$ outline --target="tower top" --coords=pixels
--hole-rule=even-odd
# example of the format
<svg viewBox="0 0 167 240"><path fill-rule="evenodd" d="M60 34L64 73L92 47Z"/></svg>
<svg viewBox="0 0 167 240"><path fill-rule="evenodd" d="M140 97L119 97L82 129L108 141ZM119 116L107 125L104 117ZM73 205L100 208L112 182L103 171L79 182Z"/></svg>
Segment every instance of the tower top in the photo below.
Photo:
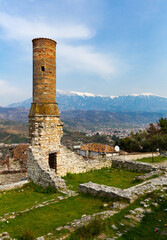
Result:
<svg viewBox="0 0 167 240"><path fill-rule="evenodd" d="M58 43L56 41L49 38L35 38L31 40L33 41L31 42L42 40L43 41L44 40L54 42L56 44Z"/></svg>
<svg viewBox="0 0 167 240"><path fill-rule="evenodd" d="M46 38L36 38L32 40L33 46L33 102L31 108L30 114L31 116L36 115L54 115L58 116L60 115L56 101L56 42L53 40Z"/></svg>

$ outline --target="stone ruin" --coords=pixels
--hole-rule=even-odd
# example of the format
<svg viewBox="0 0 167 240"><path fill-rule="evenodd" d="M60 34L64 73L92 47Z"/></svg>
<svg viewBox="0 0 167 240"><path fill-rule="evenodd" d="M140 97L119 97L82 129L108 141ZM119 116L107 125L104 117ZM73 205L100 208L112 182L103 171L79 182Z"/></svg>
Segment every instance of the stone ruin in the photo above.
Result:
<svg viewBox="0 0 167 240"><path fill-rule="evenodd" d="M61 144L61 138L63 134L63 123L60 119L60 114L56 100L56 41L46 38L37 38L32 40L33 44L33 100L29 115L29 144L27 156L27 176L35 183L46 187L50 185L58 189L66 189L65 181L60 176L65 176L68 172L73 173L80 173L88 171L92 169L100 169L103 167L110 167L112 162L111 156L109 157L100 156L92 158L85 158L71 151ZM122 156L115 156L116 157L120 158Z"/></svg>
<svg viewBox="0 0 167 240"><path fill-rule="evenodd" d="M63 134L63 123L60 119L60 115L56 99L56 42L53 40L45 38L37 38L32 40L33 44L33 100L29 115L29 143L27 165L27 169L28 177L34 182L45 187L50 185L56 188L61 189L66 188L65 181L59 176L65 176L67 172L76 173L88 171L90 166L85 162L84 158L69 150L65 147L61 145L61 138ZM90 168L94 168L92 164Z"/></svg>

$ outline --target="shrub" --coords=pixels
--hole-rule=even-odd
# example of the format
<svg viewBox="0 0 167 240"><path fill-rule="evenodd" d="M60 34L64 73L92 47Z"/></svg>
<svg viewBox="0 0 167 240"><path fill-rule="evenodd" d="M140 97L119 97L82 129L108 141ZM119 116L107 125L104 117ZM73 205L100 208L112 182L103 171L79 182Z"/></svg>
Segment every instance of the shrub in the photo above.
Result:
<svg viewBox="0 0 167 240"><path fill-rule="evenodd" d="M45 188L43 193L52 194L56 193L57 191L54 187L50 186L49 186Z"/></svg>
<svg viewBox="0 0 167 240"><path fill-rule="evenodd" d="M92 221L86 226L85 225L77 229L69 238L69 240L79 240L77 239L84 240L89 239L96 236L100 234L100 232L104 229L104 225L100 220L96 219L95 219Z"/></svg>
<svg viewBox="0 0 167 240"><path fill-rule="evenodd" d="M68 172L66 176L66 180L67 179L75 180L76 177L75 174L72 174Z"/></svg>
<svg viewBox="0 0 167 240"><path fill-rule="evenodd" d="M41 186L37 185L32 182L30 184L29 182L29 186L34 190L34 192L42 193L51 194L58 192L57 191L54 187L50 186L49 186L45 188Z"/></svg>
<svg viewBox="0 0 167 240"><path fill-rule="evenodd" d="M21 233L21 235L17 238L20 240L31 240L35 239L31 231L27 230L25 230L25 231Z"/></svg>

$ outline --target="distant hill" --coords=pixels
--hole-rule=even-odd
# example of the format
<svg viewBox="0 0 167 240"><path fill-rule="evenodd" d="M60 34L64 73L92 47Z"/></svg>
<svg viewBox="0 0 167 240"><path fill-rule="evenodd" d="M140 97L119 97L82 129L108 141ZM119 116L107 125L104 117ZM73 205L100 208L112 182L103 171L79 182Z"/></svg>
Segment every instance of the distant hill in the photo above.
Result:
<svg viewBox="0 0 167 240"><path fill-rule="evenodd" d="M29 108L19 107L20 108L15 107L17 108L8 108L0 107L0 118L9 120L23 122L27 122L28 120L28 118Z"/></svg>
<svg viewBox="0 0 167 240"><path fill-rule="evenodd" d="M10 118L10 120L0 117L0 142L7 143L19 143L24 142L22 143L28 142L28 125L27 123L12 121L11 118L15 115L13 111L12 117L11 114L5 114L6 116ZM3 109L3 115L4 113L4 111L7 109ZM17 112L15 110L15 112L17 116ZM2 110L1 107L0 110ZM24 113L23 113L24 115L26 114ZM25 117L21 118L24 119L24 118ZM1 117L1 113L0 115Z"/></svg>
<svg viewBox="0 0 167 240"><path fill-rule="evenodd" d="M74 92L57 90L57 100L61 114L61 118L67 128L72 128L78 130L92 129L96 129L119 127L126 127L130 128L144 126L148 125L150 122L154 122L158 121L160 117L166 117L167 109L167 98L153 95L151 94L135 94L127 96L110 97L104 96L99 96L89 93ZM28 122L28 116L29 110L31 103L32 99L28 99L22 102L10 104L8 107L4 108L0 107L0 117L5 119L23 122Z"/></svg>
<svg viewBox="0 0 167 240"><path fill-rule="evenodd" d="M81 130L88 129L98 130L106 128L120 128L118 127L127 128L143 127L145 126L152 122L153 124L157 121L162 117L166 117L166 114L162 113L142 112L120 112L98 111L94 111L90 110L86 111L80 110L75 110L71 111L62 111L61 115L61 119L65 122L65 127L75 129Z"/></svg>
<svg viewBox="0 0 167 240"><path fill-rule="evenodd" d="M84 110L71 110L69 111L61 111L61 120L65 122L65 127L72 128L77 130L94 129L110 128L121 127L128 128L132 128L138 126L138 127L147 125L151 122L156 122L162 117L167 117L165 112L161 113L157 112L114 112L106 111ZM29 108L4 108L0 107L0 125L6 125L6 127L11 126L17 125L17 122L28 123L28 118Z"/></svg>
<svg viewBox="0 0 167 240"><path fill-rule="evenodd" d="M57 100L59 107L60 111L77 110L92 110L99 111L122 112L167 112L167 98L158 96L151 94L134 94L126 96L102 96L96 95L89 93L85 93L69 91L65 91L57 90ZM10 108L30 108L32 100L31 98L22 102L16 103L11 104L6 107Z"/></svg>

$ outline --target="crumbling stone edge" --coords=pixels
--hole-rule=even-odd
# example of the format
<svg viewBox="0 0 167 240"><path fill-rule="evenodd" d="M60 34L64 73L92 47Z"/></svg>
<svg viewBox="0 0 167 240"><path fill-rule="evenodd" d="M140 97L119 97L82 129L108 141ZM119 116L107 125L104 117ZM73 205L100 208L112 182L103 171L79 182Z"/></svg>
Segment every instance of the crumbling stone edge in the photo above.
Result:
<svg viewBox="0 0 167 240"><path fill-rule="evenodd" d="M144 182L135 186L122 190L122 189L99 184L90 182L82 184L79 185L78 191L81 193L87 193L94 196L103 197L110 199L116 199L125 200L131 203L132 202L138 198L140 196L146 194L144 193L152 192L152 191L160 189L163 185L167 186L167 173L166 175L155 178Z"/></svg>

